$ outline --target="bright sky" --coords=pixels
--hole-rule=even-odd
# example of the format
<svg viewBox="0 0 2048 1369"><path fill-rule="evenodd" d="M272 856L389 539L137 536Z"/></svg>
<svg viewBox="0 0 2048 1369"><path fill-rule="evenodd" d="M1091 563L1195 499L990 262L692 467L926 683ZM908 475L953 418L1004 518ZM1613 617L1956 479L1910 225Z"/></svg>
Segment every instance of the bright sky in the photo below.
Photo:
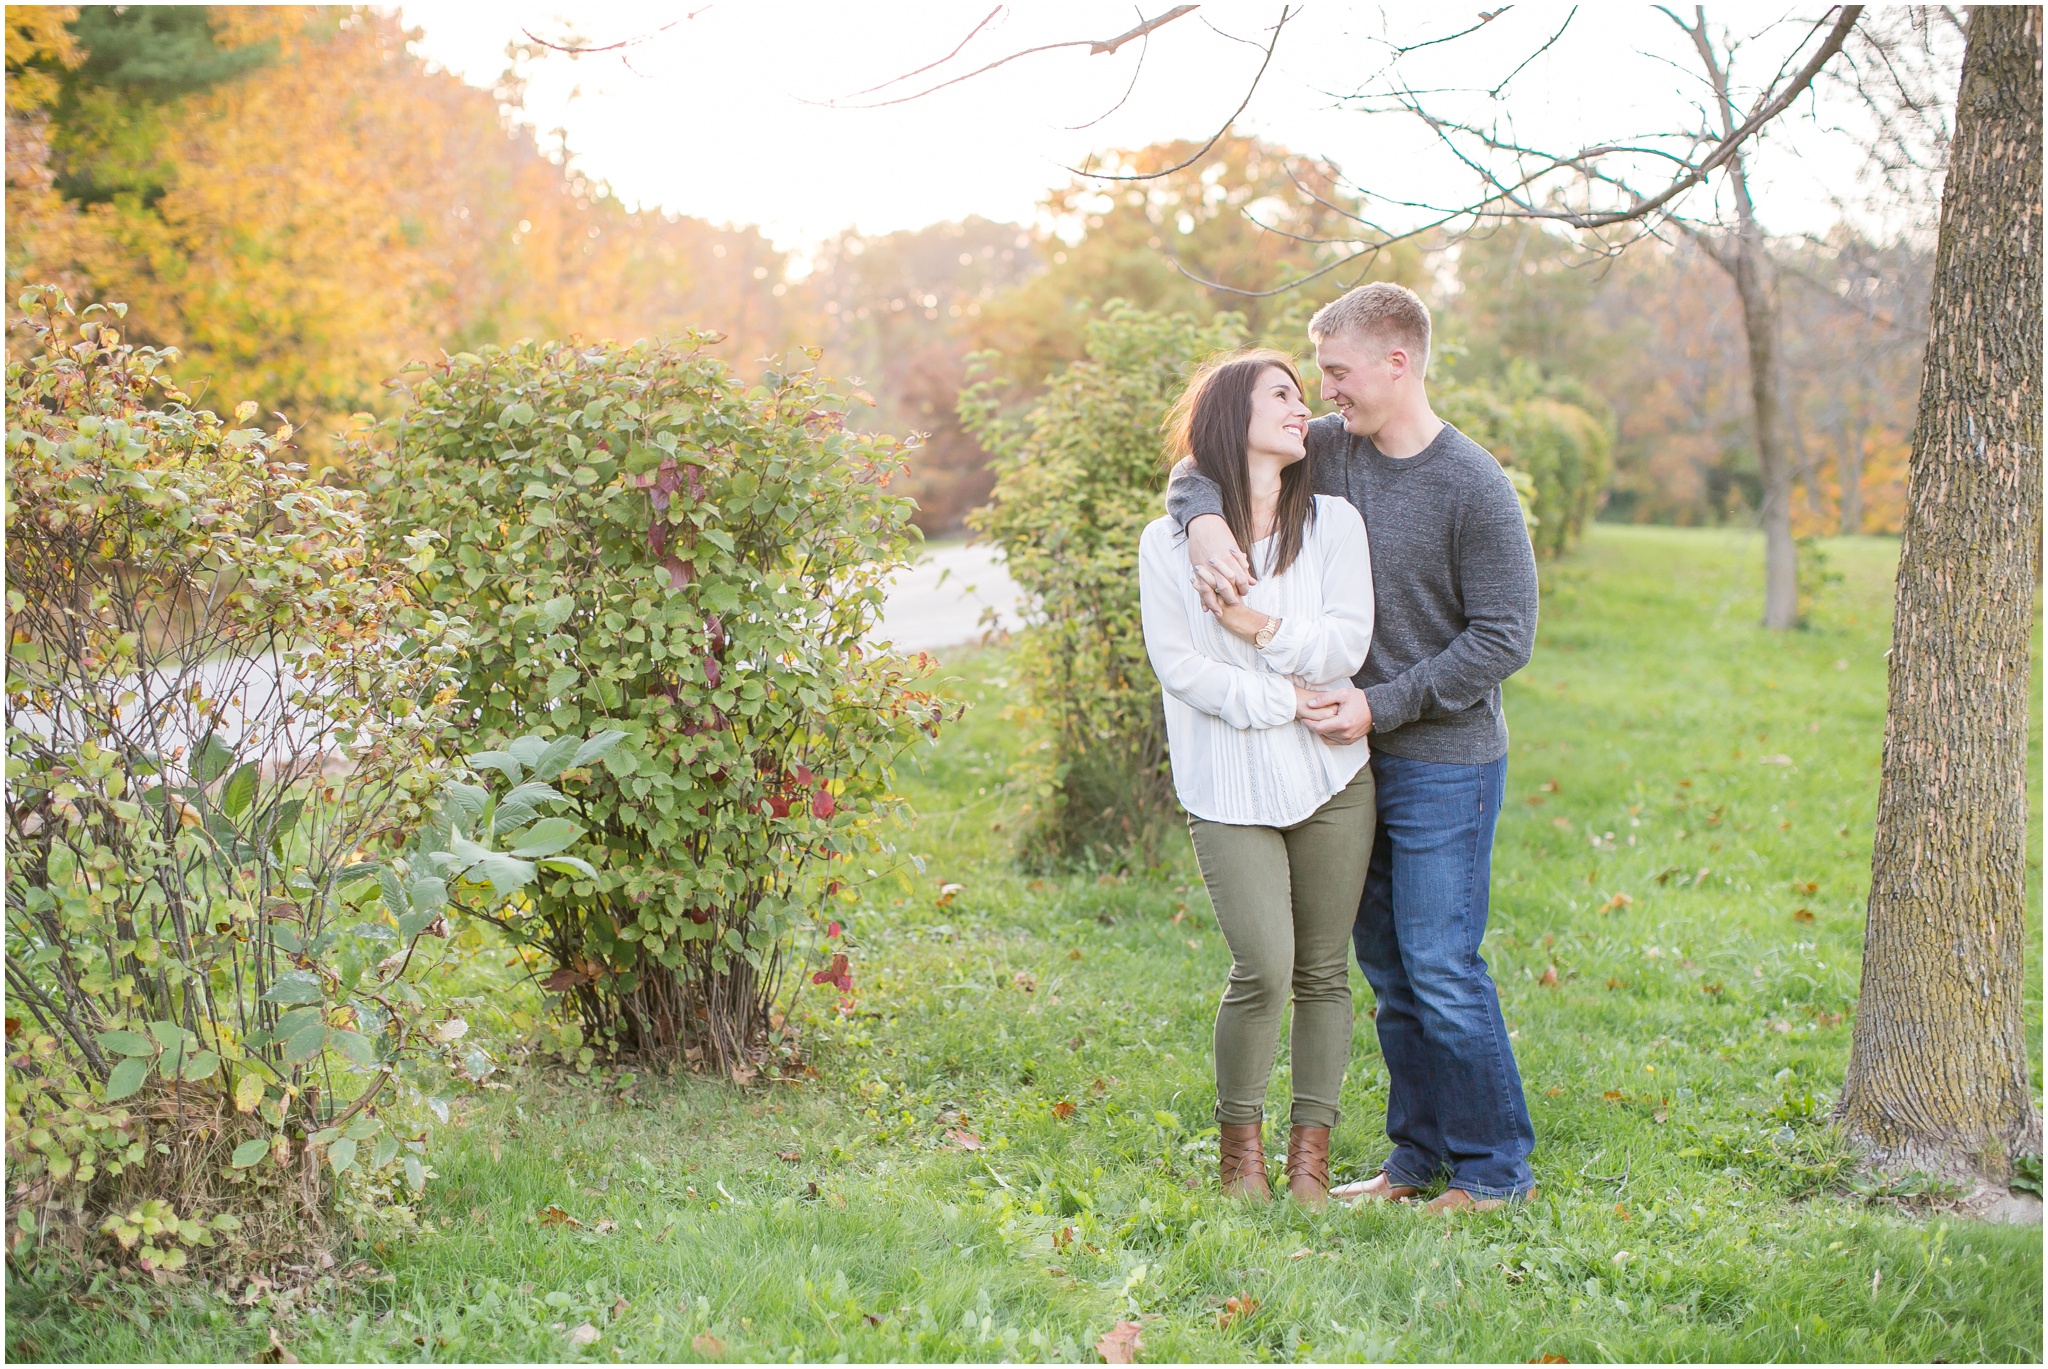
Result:
<svg viewBox="0 0 2048 1369"><path fill-rule="evenodd" d="M560 128L579 164L633 203L765 230L780 245L799 250L846 226L880 233L970 215L1029 222L1039 198L1093 151L1213 134L1244 96L1282 7L1274 0L1214 0L1152 35L1139 72L1140 42L1100 57L1077 48L1034 55L925 98L877 110L824 106L946 56L993 7L993 0L695 0L680 4L600 3L551 3L425 0L402 7L424 57L485 88L495 82L520 31L596 45L645 38L620 52L571 58L554 52L527 66L526 116L544 137ZM1494 86L1565 24L1559 40L1515 77L1502 98L1524 140L1578 146L1690 125L1700 81L1689 38L1649 6L1519 4L1475 34L1408 55L1399 70L1413 88ZM1444 37L1476 22L1479 7L1386 7L1309 0L1284 29L1274 61L1237 128L1334 161L1354 180L1394 200L1465 201L1473 183L1408 115L1356 113L1339 102L1384 71L1395 42ZM1845 139L1794 120L1759 154L1757 200L1774 232L1824 232L1839 216L1835 198L1866 199L1854 181L1859 159ZM1039 43L1112 37L1137 23L1138 10L1091 0L1036 0L1003 8L950 63L865 100L904 94ZM1767 80L1821 11L1788 21L1782 6L1734 4L1711 11L1741 42L1735 73L1742 84ZM1148 16L1170 8L1166 0L1140 0Z"/></svg>

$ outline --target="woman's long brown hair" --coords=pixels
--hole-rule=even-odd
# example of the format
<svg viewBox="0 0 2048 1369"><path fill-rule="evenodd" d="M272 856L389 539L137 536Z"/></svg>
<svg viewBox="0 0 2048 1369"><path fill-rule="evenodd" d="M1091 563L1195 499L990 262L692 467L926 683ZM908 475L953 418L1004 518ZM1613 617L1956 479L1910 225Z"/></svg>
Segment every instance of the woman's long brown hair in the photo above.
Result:
<svg viewBox="0 0 2048 1369"><path fill-rule="evenodd" d="M1219 487L1224 521L1249 559L1255 541L1248 472L1248 430L1253 408L1253 394L1261 376L1270 369L1282 370L1300 391L1300 379L1291 357L1271 349L1247 349L1213 360L1194 377L1167 417L1166 429L1171 456L1192 455L1197 469ZM1268 567L1256 573L1273 576L1284 572L1299 555L1314 517L1312 454L1283 470Z"/></svg>

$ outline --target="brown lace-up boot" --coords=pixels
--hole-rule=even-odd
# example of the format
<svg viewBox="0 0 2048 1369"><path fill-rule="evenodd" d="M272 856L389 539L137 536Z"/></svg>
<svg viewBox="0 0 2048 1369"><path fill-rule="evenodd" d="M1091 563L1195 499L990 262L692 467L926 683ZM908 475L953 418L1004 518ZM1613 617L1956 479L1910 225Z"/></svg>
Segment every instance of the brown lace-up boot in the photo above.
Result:
<svg viewBox="0 0 2048 1369"><path fill-rule="evenodd" d="M1326 1206L1329 1194L1329 1172L1330 1128L1295 1125L1290 1132L1286 1166L1290 1196L1310 1210L1320 1211Z"/></svg>
<svg viewBox="0 0 2048 1369"><path fill-rule="evenodd" d="M1226 1196L1241 1196L1260 1203L1268 1202L1271 1196L1264 1161L1260 1123L1221 1125L1219 1131L1220 1178L1222 1190Z"/></svg>

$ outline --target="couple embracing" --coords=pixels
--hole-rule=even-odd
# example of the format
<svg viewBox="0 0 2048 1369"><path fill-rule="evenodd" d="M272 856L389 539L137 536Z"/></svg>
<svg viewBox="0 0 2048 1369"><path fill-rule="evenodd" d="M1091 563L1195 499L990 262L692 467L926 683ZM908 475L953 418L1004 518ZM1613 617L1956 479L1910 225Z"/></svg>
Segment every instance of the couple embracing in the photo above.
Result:
<svg viewBox="0 0 2048 1369"><path fill-rule="evenodd" d="M1310 323L1324 397L1338 412L1312 421L1292 362L1277 351L1241 352L1205 367L1178 404L1169 437L1178 456L1164 517L1144 529L1140 550L1143 632L1163 692L1173 778L1232 963L1214 1034L1222 1188L1260 1200L1270 1195L1263 1146L1264 1107L1283 1009L1292 997L1292 1112L1285 1173L1294 1198L1318 1208L1331 1196L1328 1154L1354 1027L1345 942L1350 942L1377 1000L1375 1024L1389 1079L1386 1133L1393 1146L1374 1178L1335 1190L1340 1199L1409 1199L1444 1180L1432 1210L1493 1207L1531 1195L1533 1131L1495 987L1479 954L1488 911L1491 849L1503 793L1508 742L1499 685L1531 656L1538 606L1535 562L1514 489L1493 457L1432 412L1423 386L1431 336L1427 306L1406 288L1375 282L1322 307Z"/></svg>

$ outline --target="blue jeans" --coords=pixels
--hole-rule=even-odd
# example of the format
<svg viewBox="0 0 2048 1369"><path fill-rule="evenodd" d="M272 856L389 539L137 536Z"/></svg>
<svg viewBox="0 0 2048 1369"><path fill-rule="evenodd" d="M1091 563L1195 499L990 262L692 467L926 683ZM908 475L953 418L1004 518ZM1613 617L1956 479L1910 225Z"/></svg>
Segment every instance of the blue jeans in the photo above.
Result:
<svg viewBox="0 0 2048 1369"><path fill-rule="evenodd" d="M1386 1130L1395 1147L1383 1167L1391 1181L1422 1187L1447 1173L1450 1185L1480 1197L1511 1197L1531 1188L1534 1135L1496 990L1479 952L1488 914L1492 840L1504 794L1506 758L1484 765L1443 764L1375 752L1371 760L1378 791L1378 827L1354 932L1354 950L1377 999L1376 1028L1390 1082Z"/></svg>

